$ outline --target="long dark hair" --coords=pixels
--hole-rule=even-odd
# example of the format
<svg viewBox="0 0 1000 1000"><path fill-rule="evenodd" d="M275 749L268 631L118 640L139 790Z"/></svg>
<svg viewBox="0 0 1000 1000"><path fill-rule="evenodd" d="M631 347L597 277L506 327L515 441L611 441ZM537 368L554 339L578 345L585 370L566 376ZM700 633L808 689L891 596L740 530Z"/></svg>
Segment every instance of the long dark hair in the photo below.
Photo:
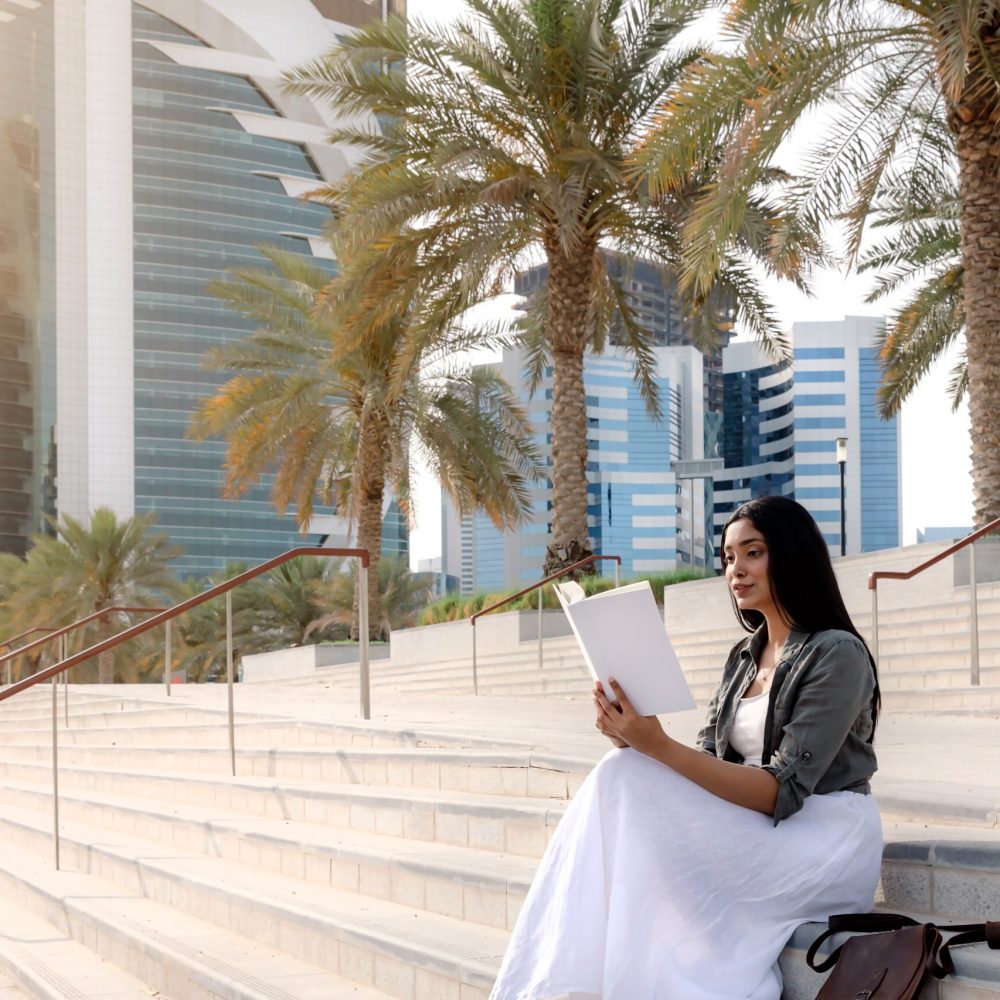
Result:
<svg viewBox="0 0 1000 1000"><path fill-rule="evenodd" d="M732 514L722 531L721 547L724 561L725 539L730 525L739 520L748 519L765 540L768 552L769 583L783 623L807 634L836 628L848 632L860 640L866 649L875 679L872 706L873 734L881 704L877 668L869 647L855 626L845 606L825 541L815 521L806 509L794 500L780 496L767 496L745 502ZM741 612L731 591L730 595L736 615L744 629L754 632L764 621L763 613L751 609Z"/></svg>

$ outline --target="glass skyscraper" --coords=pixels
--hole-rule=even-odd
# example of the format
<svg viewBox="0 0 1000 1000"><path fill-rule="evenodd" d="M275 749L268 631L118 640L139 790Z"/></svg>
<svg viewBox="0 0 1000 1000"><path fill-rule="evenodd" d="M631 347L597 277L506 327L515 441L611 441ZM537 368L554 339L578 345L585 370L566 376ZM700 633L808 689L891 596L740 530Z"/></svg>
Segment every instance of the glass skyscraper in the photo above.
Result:
<svg viewBox="0 0 1000 1000"><path fill-rule="evenodd" d="M30 534L43 527L43 515L53 511L56 405L54 368L45 362L53 353L55 306L54 218L55 206L54 161L55 119L54 11L50 5L15 6L0 22L0 551L24 555Z"/></svg>
<svg viewBox="0 0 1000 1000"><path fill-rule="evenodd" d="M715 535L715 554L718 559L721 530L732 511L746 500L763 495L792 495L794 488L794 419L792 366L787 360L777 361L769 357L753 341L729 344L723 353L725 396L720 452L726 466L714 479L713 516Z"/></svg>
<svg viewBox="0 0 1000 1000"><path fill-rule="evenodd" d="M793 496L811 512L834 556L841 553L841 488L836 439L847 438L844 497L847 555L898 546L901 534L900 426L897 418L885 421L878 416L876 394L881 377L876 340L884 324L878 317L847 317L841 321L794 323L792 360L775 364L753 343L732 343L725 351L726 406L723 424L723 455L726 467L715 478L715 527L717 552L721 529L731 512L743 501L770 493Z"/></svg>
<svg viewBox="0 0 1000 1000"><path fill-rule="evenodd" d="M850 554L897 546L901 538L900 431L899 419L883 420L878 416L876 394L881 378L876 342L885 322L877 317L847 317L842 321L796 323L793 327L795 390L795 497L810 510L835 554L840 553L840 468L836 460L836 438L847 438L845 473L846 552Z"/></svg>
<svg viewBox="0 0 1000 1000"><path fill-rule="evenodd" d="M186 552L177 569L199 576L233 561L256 563L301 541L292 518L274 513L267 479L238 500L221 499L223 442L194 443L185 436L193 407L224 379L201 366L207 348L246 336L251 327L207 290L231 268L263 263L255 246L266 242L333 266L323 232L328 212L301 196L349 170L357 153L332 147L324 141L334 121L329 110L283 89L282 72L322 54L340 34L386 13L406 13L402 0L373 5L362 0L286 0L273 4L236 4L223 0L102 0L32 0L0 18L0 442L0 550L23 552L27 535L42 526L44 512L84 517L100 504L123 516L150 511ZM397 510L390 514L389 548L405 553L407 532Z"/></svg>
<svg viewBox="0 0 1000 1000"><path fill-rule="evenodd" d="M194 406L226 378L202 367L208 348L244 337L254 328L209 292L209 284L234 267L260 266L265 262L254 247L262 241L297 253L307 249L302 240L283 235L287 231L322 233L329 212L322 206L289 198L275 176L292 176L318 187L324 180L300 144L248 133L228 110L275 116L275 108L248 79L178 64L150 42L203 46L197 37L138 4L133 4L134 66L135 355L135 510L156 512L160 527L186 551L177 564L181 573L203 575L232 561L259 563L296 542L290 519L277 517L270 500L270 476L235 502L221 499L225 443L217 440L196 443L185 436Z"/></svg>
<svg viewBox="0 0 1000 1000"><path fill-rule="evenodd" d="M701 457L703 434L703 375L701 354L691 347L654 347L663 420L658 423L650 416L635 384L632 359L617 347L600 356L586 355L584 373L588 427L588 522L595 553L621 556L623 577L670 570L690 562L693 547L696 561L702 562L704 511L700 491L692 503L690 491L682 491L672 467L680 458ZM504 535L482 514L468 516L462 530L462 592L498 590L539 580L551 531L551 481L543 481L534 488L531 523ZM537 444L551 466L551 368L532 400L522 397L535 423ZM513 387L524 386L522 354L508 350L501 364L503 375ZM613 566L602 563L600 572L611 575Z"/></svg>

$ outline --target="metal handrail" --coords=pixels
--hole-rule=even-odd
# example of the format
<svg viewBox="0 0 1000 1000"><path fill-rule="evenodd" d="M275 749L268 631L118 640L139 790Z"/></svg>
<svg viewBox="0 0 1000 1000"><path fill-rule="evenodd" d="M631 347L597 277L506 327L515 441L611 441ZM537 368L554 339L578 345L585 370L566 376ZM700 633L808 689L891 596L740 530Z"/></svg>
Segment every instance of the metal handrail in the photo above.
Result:
<svg viewBox="0 0 1000 1000"><path fill-rule="evenodd" d="M63 627L39 626L21 633L6 642L7 645L37 631L52 633L32 643L11 651L0 658L0 663L5 663L5 684L11 685L11 667L13 659L24 652L38 647L53 639L59 639L58 659L64 659L67 654L66 638L70 632L112 613L145 614L157 613L165 609L112 605ZM68 669L64 676L64 722L68 729L70 725L69 702L69 676ZM169 663L170 621L166 625L166 658Z"/></svg>
<svg viewBox="0 0 1000 1000"><path fill-rule="evenodd" d="M55 627L38 626L28 629L10 638L0 642L0 649L5 649L9 647L14 643L24 638L37 632L48 632L55 631Z"/></svg>
<svg viewBox="0 0 1000 1000"><path fill-rule="evenodd" d="M10 662L18 656L31 651L54 639L61 638L71 632L111 613L153 613L165 610L161 608L118 606L109 606L62 627L39 626L21 633L4 642L1 646L6 647L19 639L38 631L43 631L49 634L0 656L0 664L6 664L6 684L10 685Z"/></svg>
<svg viewBox="0 0 1000 1000"><path fill-rule="evenodd" d="M28 629L0 643L0 649L9 649L16 642L37 632L52 632L56 630L54 627L36 626ZM11 680L11 672L10 661L12 657L6 655L0 659L0 663L7 661L5 683L9 684ZM19 653L23 647L11 651L11 653Z"/></svg>
<svg viewBox="0 0 1000 1000"><path fill-rule="evenodd" d="M969 546L970 600L970 683L976 686L980 684L977 589L974 542L1000 529L1000 517L961 539L941 552L908 571L875 571L868 576L868 588L872 593L872 645L874 656L878 659L878 581L882 579L908 580L964 548Z"/></svg>
<svg viewBox="0 0 1000 1000"><path fill-rule="evenodd" d="M309 546L289 550L178 604L158 612L150 618L75 654L65 656L58 662L0 691L0 703L45 680L52 680L52 721L54 829L55 868L59 869L59 858L57 700L57 677L77 664L86 661L162 624L166 624L187 611L221 595L226 595L227 631L227 669L229 744L232 773L235 777L234 702L233 689L232 589L299 556L349 557L358 559L360 692L362 714L365 721L370 718L368 569L371 560L367 549L339 549ZM77 625L107 613L109 608L77 623ZM31 648L29 644L16 652ZM58 631L65 634L67 627Z"/></svg>
<svg viewBox="0 0 1000 1000"><path fill-rule="evenodd" d="M545 585L580 568L601 561L609 560L615 562L615 588L620 585L620 577L621 557L616 555L591 555L570 565L532 585L504 598L500 601L471 615L469 620L473 630L473 693L478 696L477 645L475 623L481 617L513 602L536 590L538 591L538 665L541 670L543 663L543 609L542 594Z"/></svg>

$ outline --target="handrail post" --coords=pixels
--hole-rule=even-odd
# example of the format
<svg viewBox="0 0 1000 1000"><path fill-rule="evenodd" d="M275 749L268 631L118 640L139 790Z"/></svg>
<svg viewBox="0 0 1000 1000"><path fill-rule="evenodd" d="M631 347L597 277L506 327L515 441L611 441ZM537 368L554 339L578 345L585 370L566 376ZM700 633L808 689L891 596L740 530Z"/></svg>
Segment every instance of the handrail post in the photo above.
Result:
<svg viewBox="0 0 1000 1000"><path fill-rule="evenodd" d="M543 666L543 587L538 587L538 613L537 617L538 625L538 669L541 670Z"/></svg>
<svg viewBox="0 0 1000 1000"><path fill-rule="evenodd" d="M55 870L60 871L59 805L58 794L58 749L57 726L57 696L58 674L52 677L52 757L53 779L53 835Z"/></svg>
<svg viewBox="0 0 1000 1000"><path fill-rule="evenodd" d="M878 608L877 585L877 580L871 580L872 600L872 654L876 662L878 662L879 654Z"/></svg>
<svg viewBox="0 0 1000 1000"><path fill-rule="evenodd" d="M165 693L167 697L171 697L172 665L172 620L168 619L165 623L164 652L164 677Z"/></svg>
<svg viewBox="0 0 1000 1000"><path fill-rule="evenodd" d="M64 701L65 725L68 730L70 725L69 710L69 702L68 698L69 692L69 672L68 670L63 673ZM59 659L64 661L67 657L67 636L64 634L59 637Z"/></svg>
<svg viewBox="0 0 1000 1000"><path fill-rule="evenodd" d="M620 560L614 563L614 585L616 589L620 587Z"/></svg>
<svg viewBox="0 0 1000 1000"><path fill-rule="evenodd" d="M978 605L975 542L969 544L970 602L970 683L975 686L980 686L979 640L978 629Z"/></svg>
<svg viewBox="0 0 1000 1000"><path fill-rule="evenodd" d="M227 673L229 745L232 776L236 776L234 719L233 666L233 633L232 610L232 590L227 590L225 596L226 626L226 651Z"/></svg>
<svg viewBox="0 0 1000 1000"><path fill-rule="evenodd" d="M476 622L473 617L472 624L472 639L473 655L472 659L473 675L473 694L478 695L477 655L477 641Z"/></svg>
<svg viewBox="0 0 1000 1000"><path fill-rule="evenodd" d="M361 715L364 720L369 720L371 715L370 700L369 617L368 584L369 569L365 564L363 559L359 558L357 575L359 592L358 613L359 623L359 660L360 682L360 701Z"/></svg>

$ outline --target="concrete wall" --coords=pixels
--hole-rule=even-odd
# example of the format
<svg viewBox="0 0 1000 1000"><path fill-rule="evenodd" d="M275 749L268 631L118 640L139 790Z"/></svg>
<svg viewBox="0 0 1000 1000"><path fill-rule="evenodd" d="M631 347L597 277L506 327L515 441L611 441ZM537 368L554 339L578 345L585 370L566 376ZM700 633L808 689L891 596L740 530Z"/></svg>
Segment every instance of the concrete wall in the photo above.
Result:
<svg viewBox="0 0 1000 1000"><path fill-rule="evenodd" d="M359 661L358 647L354 645L312 644L244 656L241 662L241 678L244 683L249 683L313 675L317 668L342 664L355 663ZM387 659L390 653L388 644L370 645L370 660Z"/></svg>
<svg viewBox="0 0 1000 1000"><path fill-rule="evenodd" d="M869 574L876 570L907 571L947 548L948 543L932 542L834 559L833 563L848 610L861 632L867 636L870 625L872 595L867 586ZM732 624L733 642L744 633L736 620L725 581L719 577L672 586L666 590L665 617L668 630L673 634L685 634L708 621L710 628L726 631L728 622ZM909 581L883 580L878 583L879 610L913 607L951 600L954 595L954 569L951 559L946 559Z"/></svg>

